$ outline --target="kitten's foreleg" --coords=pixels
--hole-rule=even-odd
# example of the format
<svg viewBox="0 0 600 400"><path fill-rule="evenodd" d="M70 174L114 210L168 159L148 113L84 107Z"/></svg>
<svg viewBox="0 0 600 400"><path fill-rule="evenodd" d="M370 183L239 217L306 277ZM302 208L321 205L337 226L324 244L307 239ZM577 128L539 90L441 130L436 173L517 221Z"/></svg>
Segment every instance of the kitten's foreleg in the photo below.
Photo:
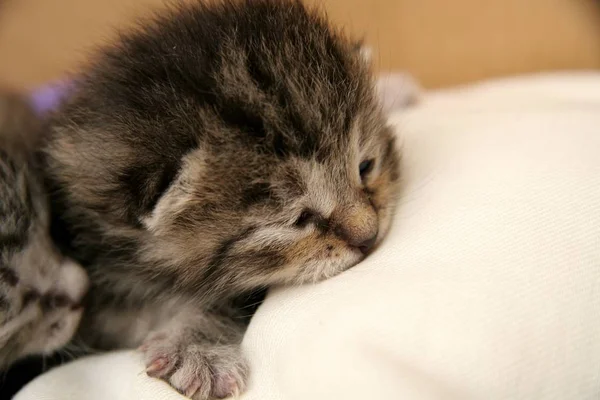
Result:
<svg viewBox="0 0 600 400"><path fill-rule="evenodd" d="M140 348L143 353L147 375L165 380L183 394L195 400L218 399L236 395L244 391L248 373L248 366L242 354L240 346L245 327L234 318L213 312L205 312L191 307L183 311L179 312L173 319L164 324L164 327L150 333Z"/></svg>

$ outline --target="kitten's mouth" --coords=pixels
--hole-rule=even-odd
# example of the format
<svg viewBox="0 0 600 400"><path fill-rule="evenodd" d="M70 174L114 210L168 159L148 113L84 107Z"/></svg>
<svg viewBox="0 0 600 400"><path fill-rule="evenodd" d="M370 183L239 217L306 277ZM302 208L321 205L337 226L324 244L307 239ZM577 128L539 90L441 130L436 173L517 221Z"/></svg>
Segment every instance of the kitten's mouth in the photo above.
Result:
<svg viewBox="0 0 600 400"><path fill-rule="evenodd" d="M355 265L361 262L371 254L372 250L370 249L363 249L356 247L348 246L348 250L353 254L357 256L358 256L358 260L354 263L347 268L351 268Z"/></svg>
<svg viewBox="0 0 600 400"><path fill-rule="evenodd" d="M379 237L377 237L375 242L374 243L367 251L363 252L363 256L361 260L359 261L361 262L372 254L377 251L377 250L380 246L382 241Z"/></svg>
<svg viewBox="0 0 600 400"><path fill-rule="evenodd" d="M346 246L351 252L360 256L360 260L358 262L362 261L376 251L379 246L381 242L381 238L379 234L372 239L372 240L365 244L357 247L353 246Z"/></svg>

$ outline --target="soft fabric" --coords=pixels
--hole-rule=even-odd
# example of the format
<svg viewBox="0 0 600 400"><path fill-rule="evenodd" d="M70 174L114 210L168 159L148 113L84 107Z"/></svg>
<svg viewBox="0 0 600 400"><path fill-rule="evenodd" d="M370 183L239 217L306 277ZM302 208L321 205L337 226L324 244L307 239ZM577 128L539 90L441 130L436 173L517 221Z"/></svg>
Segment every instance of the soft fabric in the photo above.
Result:
<svg viewBox="0 0 600 400"><path fill-rule="evenodd" d="M422 104L391 119L398 128L402 148L404 189L395 223L387 240L367 261L337 277L317 285L273 291L252 321L244 342L253 372L249 390L243 400L486 399L590 399L600 399L600 74L586 74L531 77L486 83L478 86L424 95ZM16 400L112 399L169 400L184 399L165 383L146 377L139 355L132 351L84 358L41 376L17 395Z"/></svg>

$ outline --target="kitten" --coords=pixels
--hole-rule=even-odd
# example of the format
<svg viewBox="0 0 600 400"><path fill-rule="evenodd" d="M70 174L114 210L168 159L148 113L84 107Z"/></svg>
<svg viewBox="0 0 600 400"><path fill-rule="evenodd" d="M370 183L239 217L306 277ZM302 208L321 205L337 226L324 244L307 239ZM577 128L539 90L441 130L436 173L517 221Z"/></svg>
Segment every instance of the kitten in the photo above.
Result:
<svg viewBox="0 0 600 400"><path fill-rule="evenodd" d="M395 143L377 100L369 69L353 42L329 26L322 15L293 0L224 0L180 6L131 33L121 35L118 43L104 49L75 81L73 93L50 121L50 137L44 148L45 169L53 192L54 234L64 243L66 252L86 267L91 279L91 292L79 334L88 345L101 350L141 346L149 375L166 380L180 392L195 399L221 398L244 391L249 370L240 348L247 310L231 306L238 297L269 286L317 282L336 275L362 261L385 236L393 213L399 175Z"/></svg>
<svg viewBox="0 0 600 400"><path fill-rule="evenodd" d="M72 338L82 314L81 307L77 306L87 286L87 278L83 269L74 263L63 258L54 247L49 234L49 213L47 201L42 185L33 169L33 153L38 132L37 119L24 100L13 94L0 94L0 371L25 356L36 354L48 354L63 346Z"/></svg>

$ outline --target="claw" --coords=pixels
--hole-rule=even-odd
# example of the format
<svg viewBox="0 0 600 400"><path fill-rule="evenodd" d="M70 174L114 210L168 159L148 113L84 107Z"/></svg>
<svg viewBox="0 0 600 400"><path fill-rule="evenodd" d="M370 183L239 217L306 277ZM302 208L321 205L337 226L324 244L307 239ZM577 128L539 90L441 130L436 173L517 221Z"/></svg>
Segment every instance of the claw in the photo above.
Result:
<svg viewBox="0 0 600 400"><path fill-rule="evenodd" d="M156 359L146 368L146 372L148 376L153 377L157 377L161 375L164 371L163 371L167 365L168 366L169 362L167 358L165 357L160 357Z"/></svg>
<svg viewBox="0 0 600 400"><path fill-rule="evenodd" d="M190 398L200 389L201 385L201 384L200 380L196 379L195 379L189 387L185 390L184 395L185 396Z"/></svg>
<svg viewBox="0 0 600 400"><path fill-rule="evenodd" d="M213 396L218 399L223 399L233 395L234 396L239 395L239 388L236 380L233 376L229 375L224 375L216 377L214 381L213 392Z"/></svg>

